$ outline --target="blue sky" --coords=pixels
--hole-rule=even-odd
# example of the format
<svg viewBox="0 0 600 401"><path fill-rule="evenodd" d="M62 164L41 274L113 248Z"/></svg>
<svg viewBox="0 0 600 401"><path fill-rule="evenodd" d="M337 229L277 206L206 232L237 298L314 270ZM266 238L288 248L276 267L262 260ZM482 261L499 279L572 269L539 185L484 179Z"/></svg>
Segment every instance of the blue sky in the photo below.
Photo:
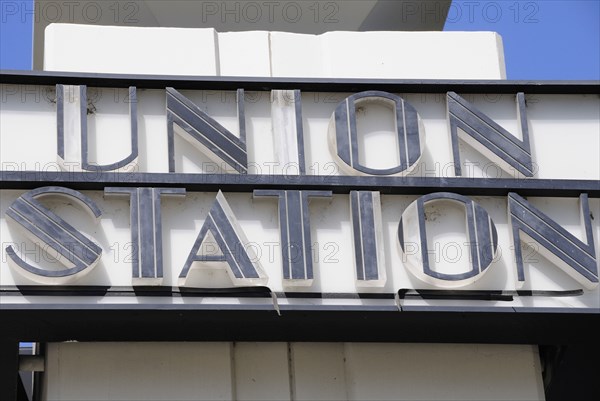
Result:
<svg viewBox="0 0 600 401"><path fill-rule="evenodd" d="M452 1L444 29L450 31L495 31L501 34L503 40L508 79L600 79L600 0L493 1L465 1Z"/></svg>
<svg viewBox="0 0 600 401"><path fill-rule="evenodd" d="M452 3L444 29L450 31L495 31L500 33L503 39L508 79L534 79L538 80L551 79L557 80L600 79L600 0L554 0L520 1L456 0ZM0 69L31 69L32 29L32 16L25 11L32 9L33 0L0 0Z"/></svg>
<svg viewBox="0 0 600 401"><path fill-rule="evenodd" d="M33 0L16 1L4 0L0 0L0 69L9 69L28 70L32 68L32 16L25 14L21 15L21 10L31 10L33 7Z"/></svg>

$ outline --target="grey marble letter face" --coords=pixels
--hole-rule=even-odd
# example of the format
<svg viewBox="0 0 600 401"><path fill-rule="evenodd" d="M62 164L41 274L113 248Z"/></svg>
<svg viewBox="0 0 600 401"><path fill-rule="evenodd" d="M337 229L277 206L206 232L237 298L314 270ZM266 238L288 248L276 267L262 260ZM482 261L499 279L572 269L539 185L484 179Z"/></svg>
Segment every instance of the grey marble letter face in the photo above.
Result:
<svg viewBox="0 0 600 401"><path fill-rule="evenodd" d="M254 197L277 197L279 201L279 219L283 266L283 278L288 286L303 286L310 285L314 277L313 271L312 248L310 229L309 197L332 197L332 191L309 191L287 190L254 190Z"/></svg>
<svg viewBox="0 0 600 401"><path fill-rule="evenodd" d="M508 173L515 174L515 170L523 176L530 177L534 175L524 94L520 92L516 94L517 113L519 117L522 140L517 138L454 92L447 92L447 105L448 121L450 128L451 140L456 176L461 176L462 172L458 142L459 137L489 159L495 162Z"/></svg>
<svg viewBox="0 0 600 401"><path fill-rule="evenodd" d="M329 141L332 154L336 155L342 165L349 173L380 176L385 175L400 175L410 172L420 158L423 150L425 141L424 132L416 109L400 97L390 93L379 91L365 91L350 96L338 104L330 121L329 134ZM368 103L377 103L391 107L394 113L398 148L398 155L399 165L391 168L381 169L375 169L361 164L359 160L359 149L356 114L356 107Z"/></svg>
<svg viewBox="0 0 600 401"><path fill-rule="evenodd" d="M185 188L149 188L107 187L104 193L108 195L129 195L130 201L131 240L133 245L132 264L132 285L162 285L163 275L162 225L161 212L161 195L185 195Z"/></svg>
<svg viewBox="0 0 600 401"><path fill-rule="evenodd" d="M420 197L405 210L399 223L398 232L399 243L404 254L410 271L424 281L448 287L456 287L470 284L479 278L491 264L496 254L498 243L497 231L494 223L485 209L479 204L464 196L453 193L439 192ZM455 202L463 205L465 210L467 234L467 242L470 254L470 258L471 270L461 273L453 274L439 272L432 269L429 257L431 252L428 248L425 207L429 202ZM417 239L419 253L411 253L407 241L408 237Z"/></svg>
<svg viewBox="0 0 600 401"><path fill-rule="evenodd" d="M263 285L267 283L268 279L262 268L258 259L251 246L247 246L249 242L237 221L232 210L220 190L191 250L179 277L180 285L185 285L193 262L199 262L206 266L225 267L234 285L241 286ZM210 239L219 248L220 254L199 254L202 244Z"/></svg>
<svg viewBox="0 0 600 401"><path fill-rule="evenodd" d="M86 207L96 219L101 216L101 212L94 202L80 192L61 187L41 187L24 194L14 201L6 212L6 216L13 220L23 230L24 234L36 242L40 247L45 246L52 249L57 256L57 260L67 268L56 270L48 270L31 265L19 257L11 245L6 248L6 252L9 258L9 263L15 270L37 282L57 284L87 274L95 264L99 261L102 251L101 247L92 241L60 217L41 204L37 199L46 196L54 196L65 197Z"/></svg>
<svg viewBox="0 0 600 401"><path fill-rule="evenodd" d="M540 245L538 252L587 288L595 288L598 284L598 267L594 244L588 198L587 194L580 194L580 212L585 232L586 242L581 241L516 193L509 193L508 200L509 221L511 221L518 280L521 285L525 282L524 262L520 243L533 241Z"/></svg>
<svg viewBox="0 0 600 401"><path fill-rule="evenodd" d="M382 286L385 282L386 278L385 265L385 258L383 252L382 221L380 195L378 191L350 191L350 205L356 273L357 286Z"/></svg>
<svg viewBox="0 0 600 401"><path fill-rule="evenodd" d="M237 105L240 137L238 138L215 120L205 113L195 104L175 89L168 87L166 91L169 172L175 172L174 138L175 130L184 138L219 165L225 165L227 170L232 169L241 174L248 174L248 158L246 145L244 101L244 93L242 89L237 90Z"/></svg>

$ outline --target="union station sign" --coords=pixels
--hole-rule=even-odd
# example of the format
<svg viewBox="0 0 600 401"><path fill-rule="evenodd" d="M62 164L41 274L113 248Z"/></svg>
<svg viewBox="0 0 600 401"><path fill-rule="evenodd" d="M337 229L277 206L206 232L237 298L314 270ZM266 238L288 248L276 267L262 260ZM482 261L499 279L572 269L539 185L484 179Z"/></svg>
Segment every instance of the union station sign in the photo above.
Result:
<svg viewBox="0 0 600 401"><path fill-rule="evenodd" d="M54 86L36 86L47 96L23 98L23 86L2 85L2 263L0 273L3 288L29 286L105 286L205 288L266 287L275 292L329 294L395 294L422 289L498 291L580 297L573 305L597 308L598 278L598 144L598 99L583 95L526 94L520 90L494 97L443 91L439 96L370 89L352 93L342 91L319 98L319 92L290 89L214 91L131 87L118 89L58 83ZM562 138L574 131L574 140Z"/></svg>

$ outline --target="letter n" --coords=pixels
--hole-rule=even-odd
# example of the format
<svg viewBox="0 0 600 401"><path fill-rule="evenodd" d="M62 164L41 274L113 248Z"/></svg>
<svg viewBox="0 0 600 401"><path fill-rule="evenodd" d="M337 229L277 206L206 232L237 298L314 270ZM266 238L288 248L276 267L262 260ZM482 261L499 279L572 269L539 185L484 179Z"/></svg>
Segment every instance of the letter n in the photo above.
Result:
<svg viewBox="0 0 600 401"><path fill-rule="evenodd" d="M518 139L464 99L453 92L447 92L447 110L450 129L453 156L456 176L462 175L458 142L459 137L483 155L496 163L507 172L513 174L515 170L526 177L533 177L533 166L526 113L525 97L523 93L517 93L516 100L522 140Z"/></svg>
<svg viewBox="0 0 600 401"><path fill-rule="evenodd" d="M220 124L205 113L195 104L175 89L168 87L166 91L167 124L168 142L169 172L175 172L174 144L174 133L176 132L217 164L226 166L225 171L232 169L241 174L246 174L248 169L247 153L245 136L244 89L237 90L237 105L240 137L238 138Z"/></svg>
<svg viewBox="0 0 600 401"><path fill-rule="evenodd" d="M541 246L539 253L587 288L595 288L598 284L598 270L587 194L580 194L580 211L586 237L587 244L578 239L516 193L508 193L508 203L509 219L511 223L517 270L518 284L523 284L525 280L522 255L520 241L534 241Z"/></svg>

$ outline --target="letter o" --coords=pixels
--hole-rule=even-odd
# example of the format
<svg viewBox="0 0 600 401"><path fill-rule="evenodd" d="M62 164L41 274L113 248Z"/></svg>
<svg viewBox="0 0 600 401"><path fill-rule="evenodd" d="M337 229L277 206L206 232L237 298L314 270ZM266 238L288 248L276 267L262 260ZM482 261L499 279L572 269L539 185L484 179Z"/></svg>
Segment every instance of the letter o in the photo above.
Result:
<svg viewBox="0 0 600 401"><path fill-rule="evenodd" d="M416 277L427 283L444 288L451 288L460 287L471 284L483 276L494 259L498 246L497 230L493 221L485 209L480 205L467 197L452 193L440 192L423 196L411 203L403 213L398 226L398 237L400 248L404 255L405 264L410 272ZM461 204L465 209L467 234L471 256L471 269L465 272L452 274L438 272L433 270L430 265L425 220L425 205L434 202L452 202ZM420 244L420 252L406 252L406 244L416 243Z"/></svg>
<svg viewBox="0 0 600 401"><path fill-rule="evenodd" d="M368 91L358 93L348 97L338 104L330 120L328 131L329 148L331 153L346 172L353 175L385 176L389 175L402 176L408 174L414 169L422 154L425 142L425 133L423 125L415 108L400 97L390 93L379 91ZM396 124L396 131L400 164L392 168L376 169L365 166L359 162L357 125L356 120L356 106L364 103L376 103L391 107L394 111Z"/></svg>

